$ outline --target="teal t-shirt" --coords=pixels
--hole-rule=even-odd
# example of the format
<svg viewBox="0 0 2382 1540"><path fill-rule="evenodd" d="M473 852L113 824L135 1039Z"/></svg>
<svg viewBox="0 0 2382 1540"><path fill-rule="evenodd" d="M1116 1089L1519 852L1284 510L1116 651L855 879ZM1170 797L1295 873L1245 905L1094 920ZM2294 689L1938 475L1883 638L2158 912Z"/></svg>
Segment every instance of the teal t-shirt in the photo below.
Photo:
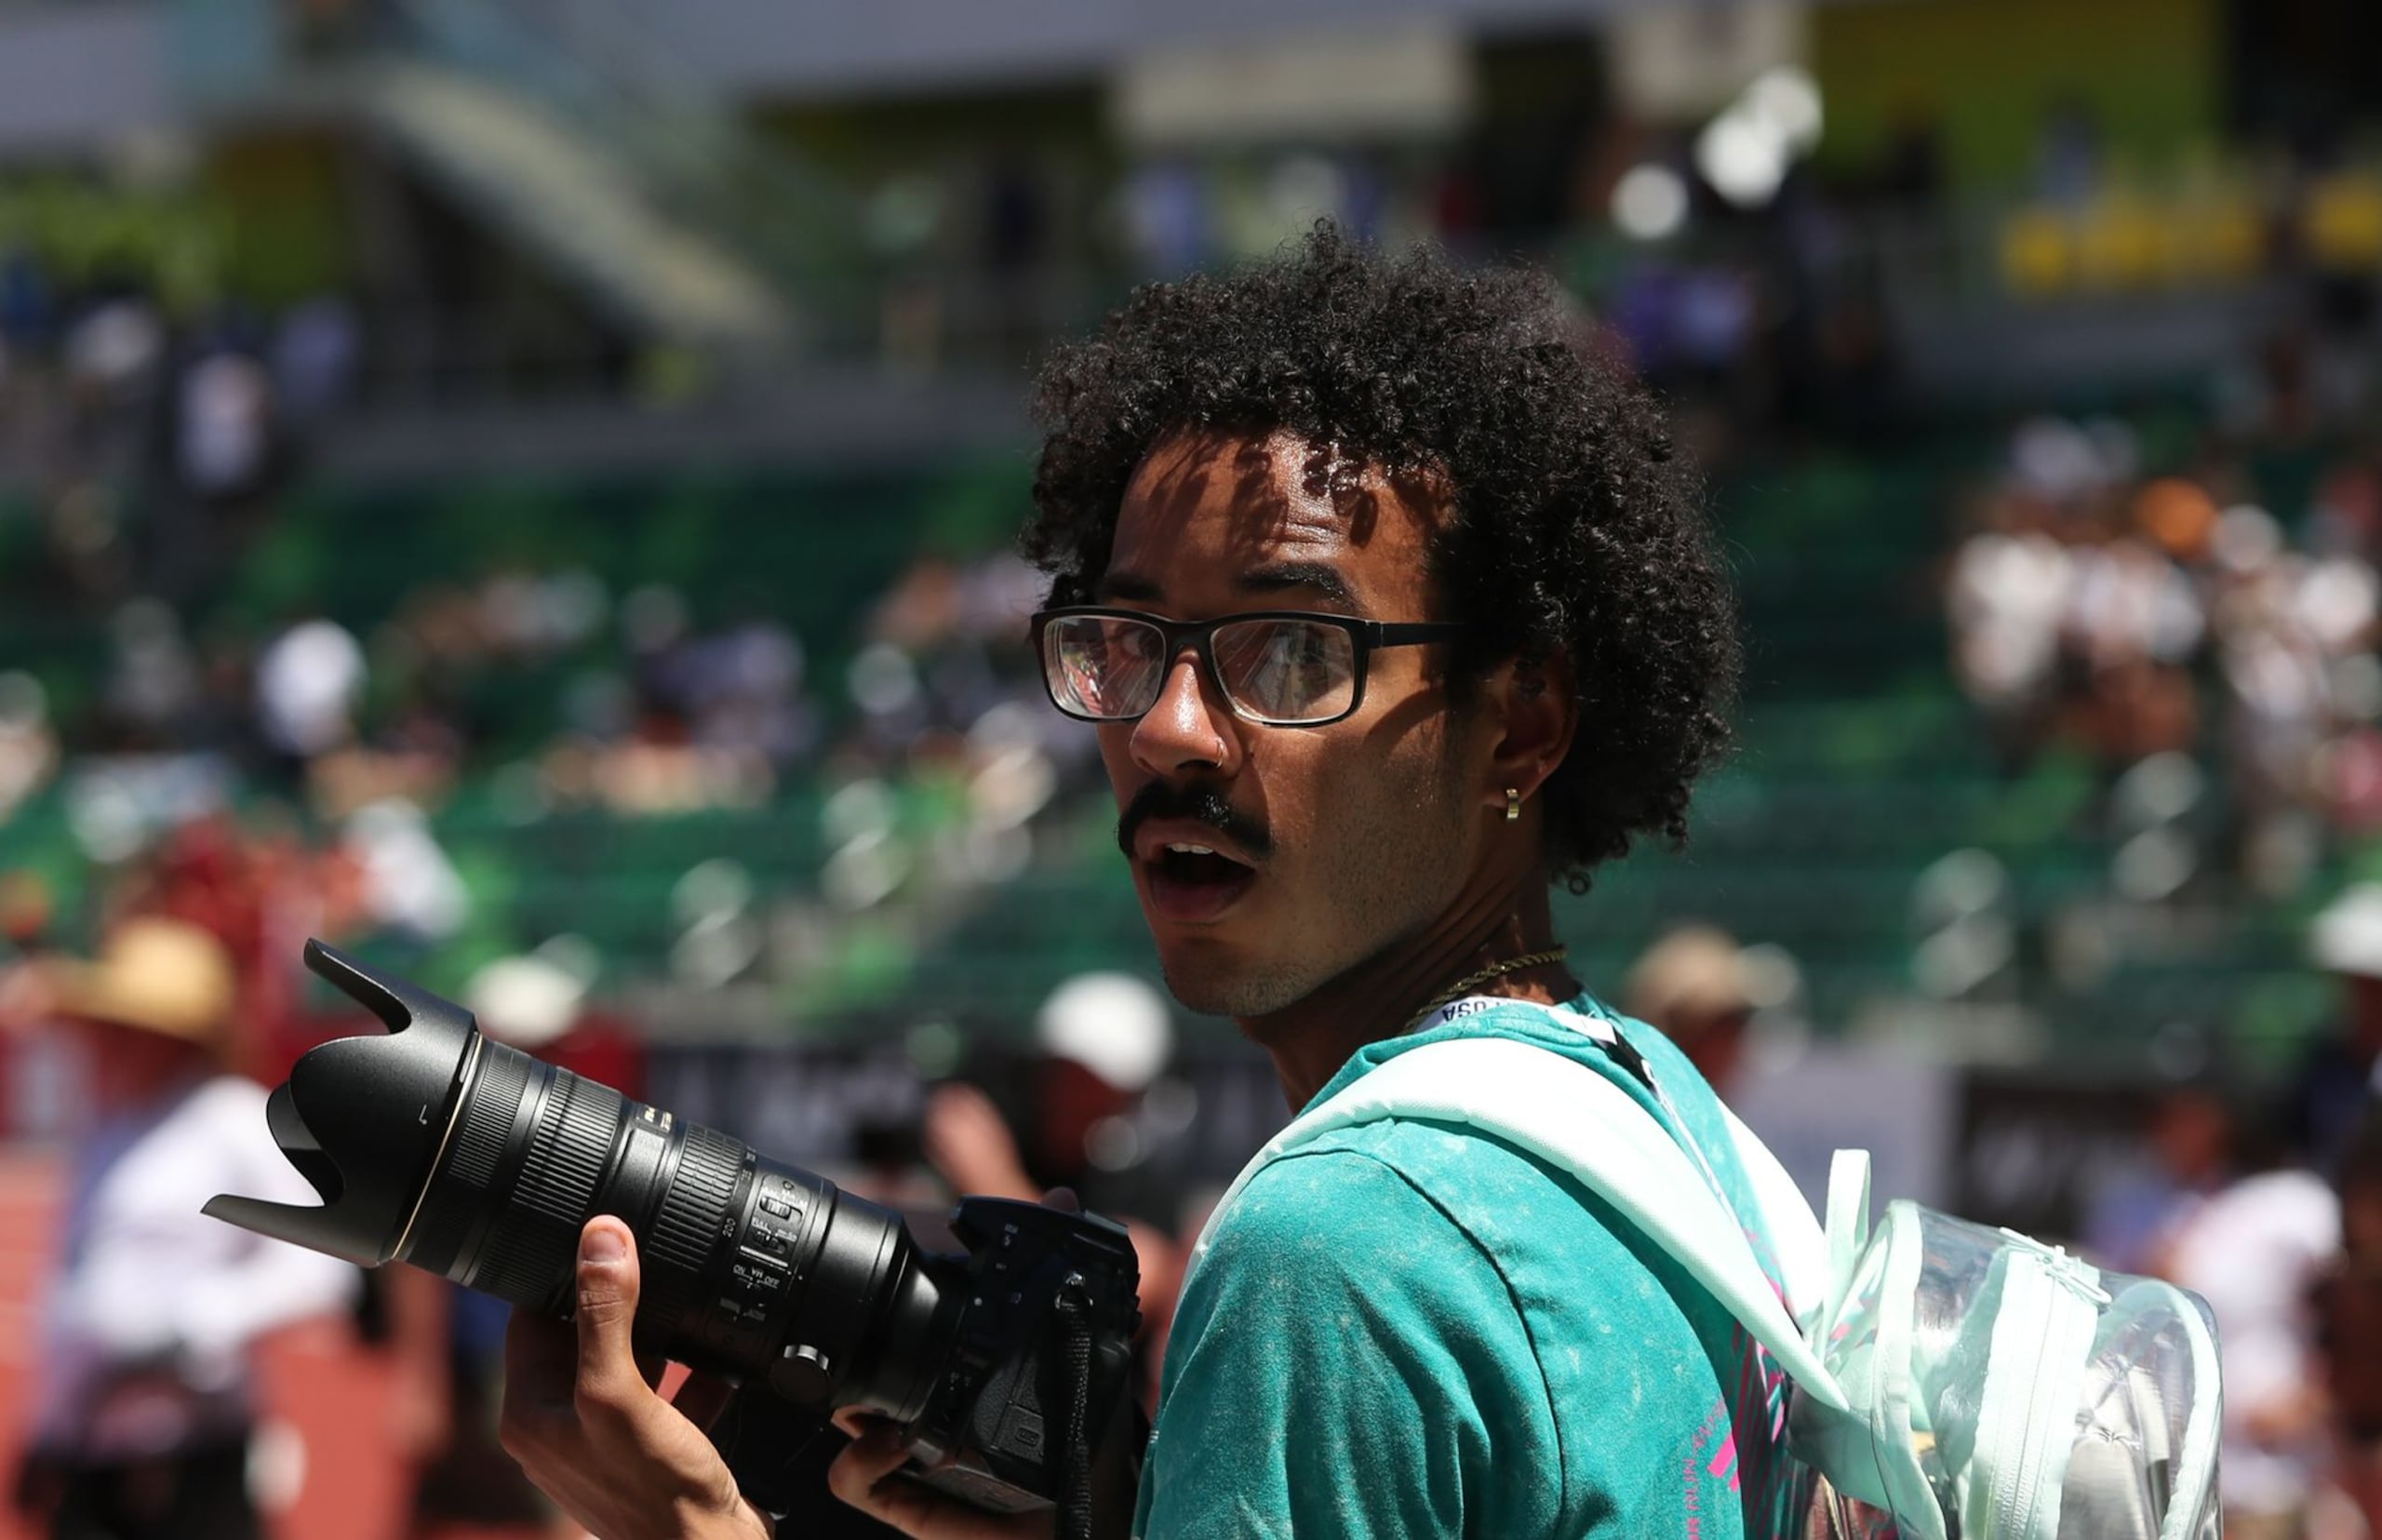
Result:
<svg viewBox="0 0 2382 1540"><path fill-rule="evenodd" d="M1332 1132L1263 1168L1222 1217L1178 1306L1135 1513L1140 1540L1427 1536L1521 1540L1597 1534L1718 1540L1769 1533L1795 1476L1780 1456L1785 1382L1731 1317L1670 1259L1574 1179L1479 1131L1395 1118ZM1671 1111L1740 1216L1757 1213L1714 1093L1666 1038L1584 996L1559 1010L1510 1001L1458 1001L1420 1031L1367 1046L1317 1095L1318 1103L1398 1053L1450 1038L1499 1037L1532 1042L1610 1072L1606 1051L1583 1030L1603 1023L1641 1052ZM1667 1124L1672 1118L1632 1078L1615 1078ZM1776 1280L1768 1238L1754 1235L1755 1252Z"/></svg>

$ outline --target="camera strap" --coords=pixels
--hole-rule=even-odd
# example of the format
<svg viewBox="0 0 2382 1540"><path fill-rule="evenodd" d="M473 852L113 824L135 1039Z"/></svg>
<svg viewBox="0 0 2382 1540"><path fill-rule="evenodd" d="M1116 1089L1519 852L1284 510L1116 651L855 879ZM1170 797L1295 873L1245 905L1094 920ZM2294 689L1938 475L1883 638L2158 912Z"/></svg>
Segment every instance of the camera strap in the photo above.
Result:
<svg viewBox="0 0 2382 1540"><path fill-rule="evenodd" d="M1067 1382L1061 1410L1064 1443L1062 1482L1057 1507L1056 1540L1091 1540L1091 1430L1088 1424L1092 1372L1092 1332L1089 1306L1080 1279L1071 1277L1057 1293L1053 1307L1064 1332L1062 1361Z"/></svg>

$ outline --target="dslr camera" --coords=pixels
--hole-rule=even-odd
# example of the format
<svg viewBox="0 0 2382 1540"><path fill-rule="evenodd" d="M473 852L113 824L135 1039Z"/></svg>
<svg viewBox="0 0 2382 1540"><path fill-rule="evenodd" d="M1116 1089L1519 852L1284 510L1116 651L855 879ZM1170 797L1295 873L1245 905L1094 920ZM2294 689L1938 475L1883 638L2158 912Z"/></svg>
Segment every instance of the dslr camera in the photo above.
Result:
<svg viewBox="0 0 2382 1540"><path fill-rule="evenodd" d="M964 1252L931 1254L916 1243L900 1214L844 1193L825 1179L481 1036L466 1010L312 941L305 965L373 1013L389 1031L335 1039L308 1051L268 1100L268 1126L282 1152L324 1199L314 1208L219 1194L204 1212L252 1231L372 1267L398 1259L548 1317L571 1313L578 1234L593 1214L618 1215L636 1235L642 1269L637 1346L738 1385L739 1409L765 1391L772 1410L756 1423L798 1436L837 1408L859 1407L903 1426L920 1480L995 1511L1087 1504L1091 1444L1126 1396L1139 1285L1136 1258L1123 1227L1103 1218L989 1198L961 1199L950 1224Z"/></svg>

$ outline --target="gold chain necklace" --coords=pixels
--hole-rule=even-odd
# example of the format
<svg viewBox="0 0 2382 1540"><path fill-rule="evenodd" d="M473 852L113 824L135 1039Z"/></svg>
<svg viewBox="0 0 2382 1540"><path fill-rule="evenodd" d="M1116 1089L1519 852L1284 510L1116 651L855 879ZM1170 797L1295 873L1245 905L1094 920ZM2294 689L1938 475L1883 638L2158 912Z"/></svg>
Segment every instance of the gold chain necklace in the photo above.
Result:
<svg viewBox="0 0 2382 1540"><path fill-rule="evenodd" d="M1460 980L1421 1008L1412 1018L1417 1022L1433 1011L1461 997L1476 986L1502 975L1549 963L1559 961L1568 957L1568 945L1559 944L1549 949L1527 954L1492 964Z"/></svg>

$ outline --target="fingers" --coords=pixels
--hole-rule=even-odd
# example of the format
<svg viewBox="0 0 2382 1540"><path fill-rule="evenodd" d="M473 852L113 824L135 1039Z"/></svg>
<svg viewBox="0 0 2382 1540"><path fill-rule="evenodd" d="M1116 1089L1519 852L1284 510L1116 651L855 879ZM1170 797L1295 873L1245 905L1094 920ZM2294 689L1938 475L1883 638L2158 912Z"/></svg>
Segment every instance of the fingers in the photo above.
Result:
<svg viewBox="0 0 2382 1540"><path fill-rule="evenodd" d="M567 1325L517 1313L507 1332L507 1383L499 1440L530 1480L590 1533L607 1535L766 1535L768 1522L741 1497L732 1473L692 1419L663 1400L650 1386L665 1368L658 1355L639 1355L632 1337L641 1281L633 1237L618 1218L597 1217L583 1227L574 1279L574 1320ZM718 1410L717 1382L700 1379L683 1402L706 1420Z"/></svg>
<svg viewBox="0 0 2382 1540"><path fill-rule="evenodd" d="M953 1522L959 1515L957 1504L899 1474L908 1456L897 1429L881 1424L870 1426L828 1467L828 1488L836 1497L863 1513L915 1536L935 1533L938 1526Z"/></svg>
<svg viewBox="0 0 2382 1540"><path fill-rule="evenodd" d="M582 1231L576 1281L576 1406L582 1419L592 1424L639 1422L650 1408L661 1406L639 1362L631 1338L641 1283L633 1238L625 1225L609 1215L592 1218Z"/></svg>
<svg viewBox="0 0 2382 1540"><path fill-rule="evenodd" d="M1052 1521L1047 1510L1010 1515L993 1514L922 1484L908 1466L909 1452L899 1426L872 1415L837 1413L834 1421L855 1440L828 1467L828 1488L841 1501L917 1540L1050 1540Z"/></svg>

